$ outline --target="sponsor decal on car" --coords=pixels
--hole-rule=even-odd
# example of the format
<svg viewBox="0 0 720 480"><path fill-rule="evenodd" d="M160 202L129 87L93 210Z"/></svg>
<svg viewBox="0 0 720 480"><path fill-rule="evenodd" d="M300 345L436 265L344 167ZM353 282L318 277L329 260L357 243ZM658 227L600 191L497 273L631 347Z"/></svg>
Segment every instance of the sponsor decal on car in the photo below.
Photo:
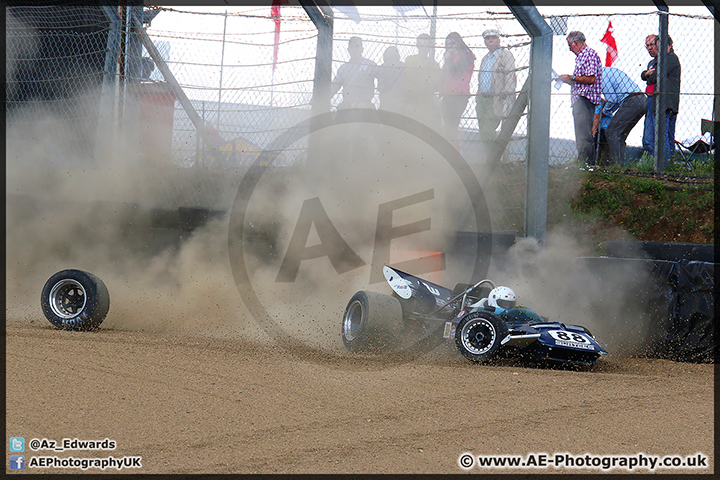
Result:
<svg viewBox="0 0 720 480"><path fill-rule="evenodd" d="M424 282L421 282L428 290L431 293L436 297L440 295L440 291Z"/></svg>
<svg viewBox="0 0 720 480"><path fill-rule="evenodd" d="M583 344L556 339L555 342L556 345L565 346L576 348L586 349L590 350L594 350L594 346L590 344Z"/></svg>
<svg viewBox="0 0 720 480"><path fill-rule="evenodd" d="M451 322L446 322L445 325L444 329L443 338L449 338L451 339L455 337L456 327L456 325Z"/></svg>
<svg viewBox="0 0 720 480"><path fill-rule="evenodd" d="M407 280L402 278L399 274L390 268L386 266L383 269L383 273L388 283L391 287L401 298L406 299L410 298L412 294L411 287L410 289L411 282Z"/></svg>

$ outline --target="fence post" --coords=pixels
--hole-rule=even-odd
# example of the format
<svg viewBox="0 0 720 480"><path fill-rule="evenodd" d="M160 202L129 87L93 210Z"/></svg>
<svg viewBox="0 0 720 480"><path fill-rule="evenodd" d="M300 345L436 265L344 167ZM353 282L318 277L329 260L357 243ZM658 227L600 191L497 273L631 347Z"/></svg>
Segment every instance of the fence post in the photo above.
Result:
<svg viewBox="0 0 720 480"><path fill-rule="evenodd" d="M655 154L654 171L662 171L665 169L670 152L666 151L666 113L667 97L666 93L667 89L667 61L668 29L668 7L663 0L654 0L659 10L659 32L658 49L657 80L656 89L654 94L655 118Z"/></svg>
<svg viewBox="0 0 720 480"><path fill-rule="evenodd" d="M330 110L330 90L332 75L333 19L331 11L328 11L328 15L324 15L314 2L300 1L301 5L318 30L318 35L316 52L315 75L313 86L312 109L314 115L326 112Z"/></svg>
<svg viewBox="0 0 720 480"><path fill-rule="evenodd" d="M115 129L113 129L115 105L114 105L117 92L117 62L120 44L121 24L117 8L102 6L103 11L107 17L109 22L108 36L106 46L105 59L98 117L98 125L96 131L96 136L94 156L96 162L110 151L112 151L115 139L114 135Z"/></svg>
<svg viewBox="0 0 720 480"><path fill-rule="evenodd" d="M530 104L528 122L527 152L528 157L527 184L525 208L525 235L533 237L544 243L547 224L547 208L549 164L550 104L551 70L553 32L531 2L521 6L515 3L505 1L508 7L532 38L530 58Z"/></svg>

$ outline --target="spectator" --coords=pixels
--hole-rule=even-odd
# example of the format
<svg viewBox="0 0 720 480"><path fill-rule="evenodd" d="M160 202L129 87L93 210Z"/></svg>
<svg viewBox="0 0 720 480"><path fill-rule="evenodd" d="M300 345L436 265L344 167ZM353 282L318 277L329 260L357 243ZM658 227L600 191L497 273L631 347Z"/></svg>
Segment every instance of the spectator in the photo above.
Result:
<svg viewBox="0 0 720 480"><path fill-rule="evenodd" d="M377 89L379 93L380 108L386 110L398 112L403 104L405 95L404 74L404 68L405 64L401 61L398 49L394 46L390 46L386 48L383 57L384 63L377 68Z"/></svg>
<svg viewBox="0 0 720 480"><path fill-rule="evenodd" d="M372 102L375 92L375 76L377 65L372 61L362 56L363 51L362 38L354 36L349 39L348 50L350 57L349 61L340 66L332 83L331 90L332 96L342 88L342 102L337 106L338 110L352 108L375 108Z"/></svg>
<svg viewBox="0 0 720 480"><path fill-rule="evenodd" d="M654 115L652 107L653 103L652 95L655 87L655 76L651 79L648 77L647 72L654 71L657 65L658 49L658 36L654 34L649 34L645 40L645 45L649 55L651 56L647 69L641 73L641 79L646 82L645 94L647 94L646 111L642 141L643 149L651 154L654 152L654 140L655 136Z"/></svg>
<svg viewBox="0 0 720 480"><path fill-rule="evenodd" d="M496 30L486 30L483 34L484 41L489 51L482 59L478 75L478 89L476 97L476 110L481 140L486 144L496 139L496 130L501 121L507 116L515 99L516 78L514 57L510 51L500 45L500 32Z"/></svg>
<svg viewBox="0 0 720 480"><path fill-rule="evenodd" d="M601 89L604 99L596 108L593 126L593 134L597 134L600 118L607 121L603 128L607 139L609 154L609 163L624 165L626 156L626 140L630 132L643 116L646 110L646 98L638 85L624 72L612 67L602 67L602 84Z"/></svg>
<svg viewBox="0 0 720 480"><path fill-rule="evenodd" d="M679 97L681 77L681 66L678 58L673 49L673 43L672 39L669 35L667 38L667 51L665 69L665 92L658 92L655 88L652 95L652 103L651 108L648 112L648 115L652 114L653 118L651 124L653 133L652 140L649 144L647 149L652 155L654 152L654 132L655 116L657 114L659 94L667 95L666 100L665 125L665 146L667 158L670 158L675 149L675 128L677 116L679 109ZM641 78L649 84L657 84L657 60L654 65L641 73ZM659 37L655 35L655 46L653 50L656 56L658 55Z"/></svg>
<svg viewBox="0 0 720 480"><path fill-rule="evenodd" d="M475 56L471 51L457 32L451 32L445 39L445 51L442 69L443 77L440 89L441 103L441 110L444 131L447 139L457 147L457 133L461 117L465 110L470 96L470 83L474 66Z"/></svg>
<svg viewBox="0 0 720 480"><path fill-rule="evenodd" d="M440 125L436 96L440 84L441 74L440 66L431 55L433 44L432 38L427 34L420 34L415 41L419 54L408 56L405 60L405 76L406 96L408 103L406 110L410 116L434 129L438 129Z"/></svg>
<svg viewBox="0 0 720 480"><path fill-rule="evenodd" d="M590 165L596 165L592 128L595 108L601 102L602 64L597 52L587 45L584 34L579 31L571 31L566 37L569 49L576 55L576 64L572 75L566 74L558 76L562 81L571 84L571 100L578 157L581 163L585 161Z"/></svg>

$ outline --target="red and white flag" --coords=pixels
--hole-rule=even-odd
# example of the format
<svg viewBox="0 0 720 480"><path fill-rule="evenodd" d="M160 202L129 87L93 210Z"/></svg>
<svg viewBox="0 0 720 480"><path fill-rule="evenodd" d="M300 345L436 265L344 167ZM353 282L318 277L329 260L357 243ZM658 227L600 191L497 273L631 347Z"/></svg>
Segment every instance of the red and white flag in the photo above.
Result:
<svg viewBox="0 0 720 480"><path fill-rule="evenodd" d="M618 59L618 52L617 48L616 41L612 34L614 30L611 21L609 21L607 29L603 37L602 36L601 42L606 44L607 48L605 66L612 67L612 63Z"/></svg>
<svg viewBox="0 0 720 480"><path fill-rule="evenodd" d="M273 18L275 26L274 35L273 58L272 69L275 70L278 57L278 53L280 33L280 5L288 5L288 0L273 0L271 10L271 17Z"/></svg>

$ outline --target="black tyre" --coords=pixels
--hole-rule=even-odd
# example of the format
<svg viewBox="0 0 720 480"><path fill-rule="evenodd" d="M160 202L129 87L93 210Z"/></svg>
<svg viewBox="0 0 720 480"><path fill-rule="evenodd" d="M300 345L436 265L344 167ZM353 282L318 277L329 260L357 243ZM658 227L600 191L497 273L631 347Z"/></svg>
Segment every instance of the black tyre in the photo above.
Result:
<svg viewBox="0 0 720 480"><path fill-rule="evenodd" d="M345 347L351 352L364 352L381 353L389 350L398 345L401 333L402 309L399 301L396 297L368 291L358 291L348 302L343 318L341 335Z"/></svg>
<svg viewBox="0 0 720 480"><path fill-rule="evenodd" d="M462 318L457 326L455 336L456 345L461 354L473 362L483 362L492 358L498 351L501 345L501 341L508 335L508 328L506 323L495 315L488 312L476 311L469 314Z"/></svg>
<svg viewBox="0 0 720 480"><path fill-rule="evenodd" d="M73 269L68 269L56 273L45 283L41 296L41 307L46 318L56 327L67 330L96 330L104 320L108 312L110 300L108 291L104 283L97 277L89 272Z"/></svg>

